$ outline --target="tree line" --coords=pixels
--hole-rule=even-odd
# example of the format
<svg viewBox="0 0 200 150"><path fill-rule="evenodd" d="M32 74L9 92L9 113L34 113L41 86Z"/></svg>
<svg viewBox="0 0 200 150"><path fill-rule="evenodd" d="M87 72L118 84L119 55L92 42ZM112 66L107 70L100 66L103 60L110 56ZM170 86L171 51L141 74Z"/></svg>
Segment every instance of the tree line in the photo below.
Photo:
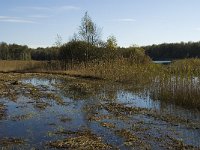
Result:
<svg viewBox="0 0 200 150"><path fill-rule="evenodd" d="M178 59L193 58L200 58L200 42L188 42L186 43L183 42L179 43L171 43L167 44L167 43L156 45L154 45L143 47L145 49L145 53L149 56L154 60L174 60Z"/></svg>
<svg viewBox="0 0 200 150"><path fill-rule="evenodd" d="M12 44L8 44L4 42L1 42L0 45L0 60L46 60L50 61L51 60L58 60L59 58L58 56L59 52L59 48L54 46L55 47L39 48L34 49L29 47L25 45Z"/></svg>
<svg viewBox="0 0 200 150"><path fill-rule="evenodd" d="M129 58L129 57L133 58L137 56L144 55L144 49L140 48L132 47L127 48L119 47L114 48L112 45L107 45L103 47L96 46L88 43L84 41L71 41L59 47L55 47L55 46L44 48L38 48L34 49L29 47L25 45L9 44L2 42L0 44L0 60L39 60L43 61L49 60L47 61L54 60L61 60L65 59L77 61L81 62L89 60L87 61L95 60L99 59L100 60L112 60L112 59L121 57L125 58ZM87 57L86 55L87 52Z"/></svg>
<svg viewBox="0 0 200 150"><path fill-rule="evenodd" d="M8 44L4 42L1 42L0 45L0 60L29 60L31 59L31 55L30 50L27 45L23 46L15 44Z"/></svg>

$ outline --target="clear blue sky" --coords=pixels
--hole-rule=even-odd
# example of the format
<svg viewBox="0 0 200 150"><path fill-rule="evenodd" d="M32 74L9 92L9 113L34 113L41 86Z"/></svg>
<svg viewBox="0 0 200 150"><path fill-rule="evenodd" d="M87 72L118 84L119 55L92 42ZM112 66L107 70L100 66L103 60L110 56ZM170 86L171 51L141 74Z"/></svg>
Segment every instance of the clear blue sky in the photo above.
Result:
<svg viewBox="0 0 200 150"><path fill-rule="evenodd" d="M32 47L43 46L51 46L54 44L56 35L58 34L62 37L64 42L67 42L74 32L77 32L80 21L83 16L85 11L87 11L95 23L99 26L103 28L102 33L102 39L105 40L110 35L114 35L117 39L119 46L129 46L133 44L144 45L156 44L165 42L200 41L200 0L0 0L0 41L4 41L10 43L25 44Z"/></svg>

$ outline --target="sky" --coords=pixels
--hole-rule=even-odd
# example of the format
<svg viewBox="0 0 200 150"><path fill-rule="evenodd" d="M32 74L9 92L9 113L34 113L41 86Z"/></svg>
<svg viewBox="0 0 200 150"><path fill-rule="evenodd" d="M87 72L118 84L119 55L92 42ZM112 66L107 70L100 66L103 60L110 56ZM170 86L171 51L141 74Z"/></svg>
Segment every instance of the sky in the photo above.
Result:
<svg viewBox="0 0 200 150"><path fill-rule="evenodd" d="M0 0L0 41L25 45L36 48L37 47L42 47L53 46L56 40L57 34L61 36L65 44L75 32L78 32L78 28L81 22L81 19L86 11L92 19L102 30L102 39L106 40L108 36L112 35L116 37L119 46L127 47L134 44L141 46L154 44L195 41L193 42L200 41L200 0Z"/></svg>

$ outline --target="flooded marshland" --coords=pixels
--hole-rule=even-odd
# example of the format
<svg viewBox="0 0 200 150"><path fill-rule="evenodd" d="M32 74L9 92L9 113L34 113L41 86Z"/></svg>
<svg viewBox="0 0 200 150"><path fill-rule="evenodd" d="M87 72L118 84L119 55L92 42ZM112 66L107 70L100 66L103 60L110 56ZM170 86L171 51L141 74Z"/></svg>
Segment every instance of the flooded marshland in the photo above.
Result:
<svg viewBox="0 0 200 150"><path fill-rule="evenodd" d="M183 149L200 149L200 114L199 110L179 106L169 102L163 101L157 97L151 88L132 84L124 84L99 80L82 79L58 75L32 74L1 74L0 81L0 148L3 149L92 149Z"/></svg>

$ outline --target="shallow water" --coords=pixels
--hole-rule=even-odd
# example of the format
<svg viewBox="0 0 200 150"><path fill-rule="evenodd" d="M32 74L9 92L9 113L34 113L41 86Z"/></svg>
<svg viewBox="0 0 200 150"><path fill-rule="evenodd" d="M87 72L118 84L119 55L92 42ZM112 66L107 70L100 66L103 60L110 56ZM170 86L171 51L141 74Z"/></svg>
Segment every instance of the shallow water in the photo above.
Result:
<svg viewBox="0 0 200 150"><path fill-rule="evenodd" d="M128 91L124 89L122 85L114 85L107 83L101 83L94 81L80 80L82 81L53 79L41 78L31 78L20 81L25 85L30 85L44 92L60 96L64 102L59 104L56 100L43 97L40 101L47 103L47 107L44 108L36 107L38 100L21 94L16 101L11 101L10 99L6 98L1 99L0 102L6 106L5 116L0 122L0 138L11 137L25 139L25 145L12 145L8 148L20 149L21 148L29 149L33 147L39 149L49 148L47 144L48 142L62 139L68 135L55 134L56 132L65 130L76 131L88 129L97 135L102 137L103 141L121 149L132 149L132 146L124 144L125 140L125 137L117 135L114 131L124 129L129 131L146 144L147 143L153 149L165 149L169 146L165 143L172 143L177 140L181 141L187 145L191 145L196 147L200 147L200 130L199 126L200 120L200 112L183 108L181 107L160 101L151 99L150 94L148 90L134 91ZM170 115L182 118L197 123L197 127L193 128L181 122L176 123L164 120L145 113L133 113L129 114L122 112L121 116L115 114L113 110L106 109L106 104L122 104L126 107L139 108L144 108L146 113L147 111L154 111L160 115ZM115 125L114 129L102 126L101 123L111 123ZM89 117L100 117L102 116L110 116L99 120L90 120ZM0 149L5 146L0 145ZM140 149L142 147L136 147L136 149Z"/></svg>
<svg viewBox="0 0 200 150"><path fill-rule="evenodd" d="M135 106L138 107L152 109L157 110L158 112L170 114L175 115L181 117L183 117L187 119L200 120L200 112L196 110L182 108L182 107L172 104L157 100L155 100L151 99L150 94L150 92L139 93L124 91L122 90L117 93L117 102L119 103L123 103L133 107Z"/></svg>

